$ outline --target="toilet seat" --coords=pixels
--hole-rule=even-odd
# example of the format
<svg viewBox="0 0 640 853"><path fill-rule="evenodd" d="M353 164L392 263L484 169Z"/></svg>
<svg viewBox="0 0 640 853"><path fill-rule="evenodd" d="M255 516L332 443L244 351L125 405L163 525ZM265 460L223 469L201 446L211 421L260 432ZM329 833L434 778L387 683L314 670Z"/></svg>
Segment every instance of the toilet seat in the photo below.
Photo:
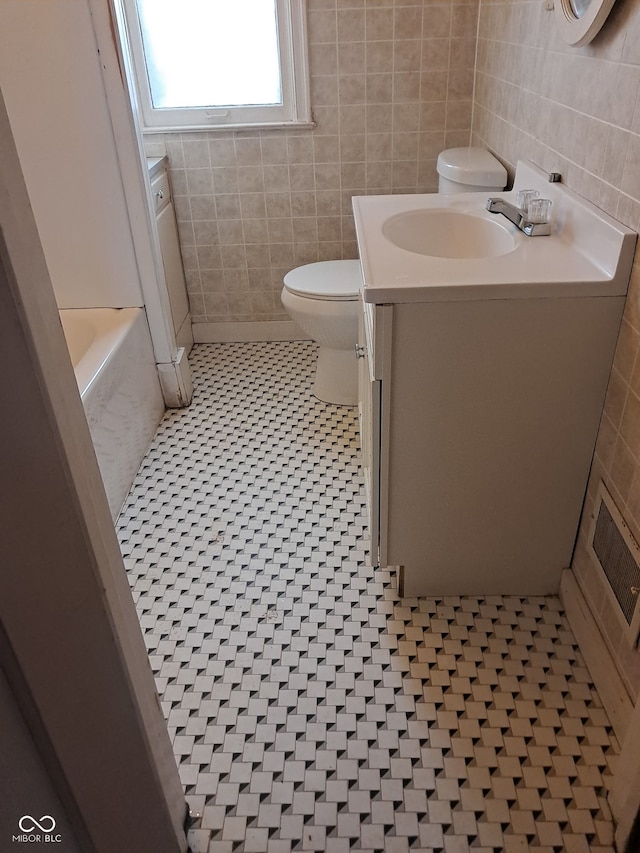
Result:
<svg viewBox="0 0 640 853"><path fill-rule="evenodd" d="M291 293L304 298L329 301L357 301L362 278L359 260L338 260L312 263L293 269L284 276L283 282L286 289Z"/></svg>

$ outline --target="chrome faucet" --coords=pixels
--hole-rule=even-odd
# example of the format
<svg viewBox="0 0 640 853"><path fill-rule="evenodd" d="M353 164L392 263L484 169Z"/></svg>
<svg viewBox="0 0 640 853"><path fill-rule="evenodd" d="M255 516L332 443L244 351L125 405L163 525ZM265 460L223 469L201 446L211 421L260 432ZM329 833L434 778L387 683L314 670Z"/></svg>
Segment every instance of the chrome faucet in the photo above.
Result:
<svg viewBox="0 0 640 853"><path fill-rule="evenodd" d="M531 222L527 217L526 211L507 201L501 198L489 197L486 204L486 209L491 213L504 215L510 221L520 230L528 236L548 236L551 232L549 223Z"/></svg>

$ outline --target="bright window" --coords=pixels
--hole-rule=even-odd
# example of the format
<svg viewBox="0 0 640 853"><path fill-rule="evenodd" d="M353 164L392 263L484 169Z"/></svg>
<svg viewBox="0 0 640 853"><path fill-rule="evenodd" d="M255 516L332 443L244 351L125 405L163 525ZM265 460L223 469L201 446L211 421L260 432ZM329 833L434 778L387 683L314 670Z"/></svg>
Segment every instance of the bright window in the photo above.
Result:
<svg viewBox="0 0 640 853"><path fill-rule="evenodd" d="M310 122L304 0L143 0L125 0L131 48L144 127L148 129L171 129L281 125Z"/></svg>

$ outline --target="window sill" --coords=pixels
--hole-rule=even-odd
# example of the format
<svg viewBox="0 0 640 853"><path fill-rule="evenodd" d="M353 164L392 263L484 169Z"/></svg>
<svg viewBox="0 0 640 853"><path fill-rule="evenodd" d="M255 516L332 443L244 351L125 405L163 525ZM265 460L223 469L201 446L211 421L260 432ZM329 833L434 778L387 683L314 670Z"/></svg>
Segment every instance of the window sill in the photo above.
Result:
<svg viewBox="0 0 640 853"><path fill-rule="evenodd" d="M222 124L183 125L169 126L147 127L142 128L143 135L175 133L204 132L239 131L252 130L301 130L306 129L313 130L316 126L316 122L312 121L300 121L267 123L263 122L257 123L231 124L232 123Z"/></svg>

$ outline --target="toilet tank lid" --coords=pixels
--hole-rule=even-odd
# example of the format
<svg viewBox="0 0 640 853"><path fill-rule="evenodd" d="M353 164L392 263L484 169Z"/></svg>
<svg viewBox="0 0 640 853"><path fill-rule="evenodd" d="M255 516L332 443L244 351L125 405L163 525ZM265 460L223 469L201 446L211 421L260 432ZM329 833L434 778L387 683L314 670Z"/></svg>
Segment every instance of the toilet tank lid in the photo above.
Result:
<svg viewBox="0 0 640 853"><path fill-rule="evenodd" d="M457 183L479 186L496 187L504 187L507 182L507 171L497 159L487 150L479 147L462 147L444 150L440 153L437 160L437 171L439 175Z"/></svg>
<svg viewBox="0 0 640 853"><path fill-rule="evenodd" d="M291 292L302 296L335 300L340 299L357 299L361 278L360 260L337 260L335 261L325 261L307 264L296 268L287 273L283 279L285 287Z"/></svg>

